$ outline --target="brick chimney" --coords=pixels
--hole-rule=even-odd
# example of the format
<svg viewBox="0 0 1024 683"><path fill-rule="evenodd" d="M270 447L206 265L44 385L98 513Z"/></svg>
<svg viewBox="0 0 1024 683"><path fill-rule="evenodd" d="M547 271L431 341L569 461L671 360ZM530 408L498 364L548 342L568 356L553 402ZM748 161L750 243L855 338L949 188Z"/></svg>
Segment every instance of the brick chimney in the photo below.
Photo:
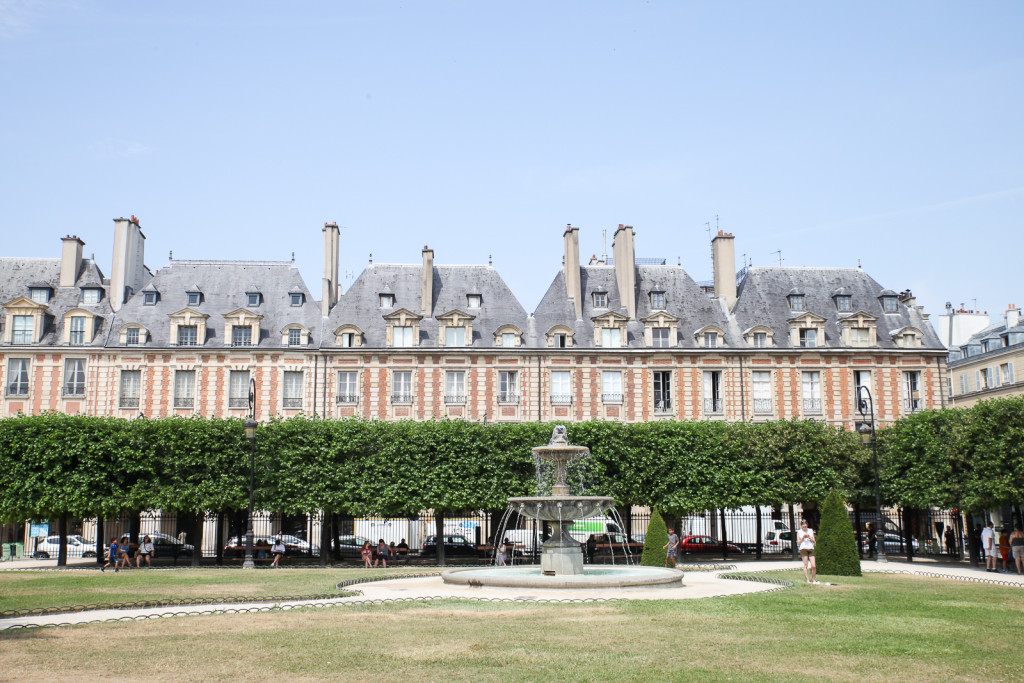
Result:
<svg viewBox="0 0 1024 683"><path fill-rule="evenodd" d="M426 317L432 317L433 289L433 270L434 252L426 244L422 251L423 264L422 269L422 280L421 313Z"/></svg>
<svg viewBox="0 0 1024 683"><path fill-rule="evenodd" d="M148 272L144 264L144 250L145 236L141 230L139 220L133 215L129 218L114 218L115 227L109 300L112 309L117 312L129 296L128 289L134 292L139 290L145 285Z"/></svg>
<svg viewBox="0 0 1024 683"><path fill-rule="evenodd" d="M1009 304L1008 308L1005 315L1006 328L1008 329L1017 326L1020 322L1020 309L1017 308L1015 304Z"/></svg>
<svg viewBox="0 0 1024 683"><path fill-rule="evenodd" d="M734 235L720 231L712 240L714 288L715 297L721 299L730 311L735 304L737 296L735 254Z"/></svg>
<svg viewBox="0 0 1024 683"><path fill-rule="evenodd" d="M60 273L59 286L64 287L73 287L77 280L81 269L83 249L85 243L76 236L69 235L62 239L62 255Z"/></svg>
<svg viewBox="0 0 1024 683"><path fill-rule="evenodd" d="M338 280L339 270L339 228L336 222L324 223L323 234L324 253L321 308L323 316L328 316L331 309L337 304L341 291Z"/></svg>
<svg viewBox="0 0 1024 683"><path fill-rule="evenodd" d="M563 268L568 298L572 299L577 320L582 320L582 299L579 254L579 229L567 224L564 234L564 251Z"/></svg>
<svg viewBox="0 0 1024 683"><path fill-rule="evenodd" d="M636 275L634 235L632 226L625 226L620 223L613 237L613 250L614 266L620 299L625 307L627 316L631 319L636 318Z"/></svg>

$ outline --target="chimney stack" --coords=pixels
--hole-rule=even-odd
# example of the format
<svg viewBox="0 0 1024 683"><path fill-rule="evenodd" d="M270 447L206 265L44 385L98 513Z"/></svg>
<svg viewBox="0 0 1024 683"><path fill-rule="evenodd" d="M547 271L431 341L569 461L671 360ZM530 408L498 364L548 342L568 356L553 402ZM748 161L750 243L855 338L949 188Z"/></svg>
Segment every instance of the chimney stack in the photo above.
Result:
<svg viewBox="0 0 1024 683"><path fill-rule="evenodd" d="M109 300L112 310L118 311L129 296L128 288L133 292L143 288L147 279L147 272L144 262L144 246L145 236L142 232L138 218L133 215L129 218L114 218L115 227Z"/></svg>
<svg viewBox="0 0 1024 683"><path fill-rule="evenodd" d="M737 297L735 254L734 235L720 231L712 240L713 256L713 266L714 288L715 297L723 301L728 310L733 310Z"/></svg>
<svg viewBox="0 0 1024 683"><path fill-rule="evenodd" d="M64 287L71 287L76 283L81 267L84 242L76 236L69 235L62 239L63 244L62 249L62 256L60 272L59 286Z"/></svg>
<svg viewBox="0 0 1024 683"><path fill-rule="evenodd" d="M321 307L323 316L328 316L331 309L337 304L341 291L338 280L339 268L339 228L336 222L325 223L323 228L324 252Z"/></svg>
<svg viewBox="0 0 1024 683"><path fill-rule="evenodd" d="M427 317L432 317L433 289L433 268L434 252L425 244L422 253L423 260L422 275L421 313Z"/></svg>
<svg viewBox="0 0 1024 683"><path fill-rule="evenodd" d="M1013 304L1009 304L1005 317L1006 327L1007 329L1018 326L1020 320L1020 310Z"/></svg>
<svg viewBox="0 0 1024 683"><path fill-rule="evenodd" d="M636 275L634 235L632 226L625 226L620 223L613 237L613 255L616 278L620 298L627 311L627 316L631 319L636 318Z"/></svg>
<svg viewBox="0 0 1024 683"><path fill-rule="evenodd" d="M564 247L563 268L568 298L572 299L577 320L582 320L582 299L579 254L579 229L567 224L564 234Z"/></svg>

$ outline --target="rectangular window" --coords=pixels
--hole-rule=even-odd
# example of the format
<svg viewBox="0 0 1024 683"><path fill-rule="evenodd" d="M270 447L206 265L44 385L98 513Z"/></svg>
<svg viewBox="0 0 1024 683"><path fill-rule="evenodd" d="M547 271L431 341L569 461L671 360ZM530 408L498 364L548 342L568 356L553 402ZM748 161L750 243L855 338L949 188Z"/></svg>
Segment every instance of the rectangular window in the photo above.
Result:
<svg viewBox="0 0 1024 683"><path fill-rule="evenodd" d="M800 294L793 294L788 297L790 309L793 311L803 311L805 306L804 299L804 295Z"/></svg>
<svg viewBox="0 0 1024 683"><path fill-rule="evenodd" d="M864 347L869 346L869 328L855 327L850 329L850 345L856 347Z"/></svg>
<svg viewBox="0 0 1024 683"><path fill-rule="evenodd" d="M175 370L174 398L174 407L179 408L190 409L194 408L195 388L195 370Z"/></svg>
<svg viewBox="0 0 1024 683"><path fill-rule="evenodd" d="M288 330L288 346L300 346L302 343L302 330L294 328Z"/></svg>
<svg viewBox="0 0 1024 683"><path fill-rule="evenodd" d="M95 304L99 303L101 296L101 290L96 288L90 288L82 290L82 302L85 304Z"/></svg>
<svg viewBox="0 0 1024 683"><path fill-rule="evenodd" d="M518 388L518 371L499 371L499 384L498 403L518 403L519 399Z"/></svg>
<svg viewBox="0 0 1024 683"><path fill-rule="evenodd" d="M652 328L652 346L656 348L668 348L670 345L670 328L662 327Z"/></svg>
<svg viewBox="0 0 1024 683"><path fill-rule="evenodd" d="M234 325L232 328L232 340L231 345L236 347L245 346L251 346L252 342L252 328L247 325Z"/></svg>
<svg viewBox="0 0 1024 683"><path fill-rule="evenodd" d="M304 297L303 293L290 293L290 305L294 307L302 306Z"/></svg>
<svg viewBox="0 0 1024 683"><path fill-rule="evenodd" d="M394 307L395 299L394 294L379 294L379 304L381 308L390 308Z"/></svg>
<svg viewBox="0 0 1024 683"><path fill-rule="evenodd" d="M13 318L11 343L16 344L27 344L34 343L34 318L31 316L14 315Z"/></svg>
<svg viewBox="0 0 1024 683"><path fill-rule="evenodd" d="M454 327L450 326L445 328L445 345L450 347L461 346L465 346L465 327Z"/></svg>
<svg viewBox="0 0 1024 683"><path fill-rule="evenodd" d="M601 338L602 340L601 346L609 348L621 347L621 328L605 328L601 330L602 334Z"/></svg>
<svg viewBox="0 0 1024 683"><path fill-rule="evenodd" d="M666 298L664 292L651 292L651 305L652 309L657 310L664 310L666 303Z"/></svg>
<svg viewBox="0 0 1024 683"><path fill-rule="evenodd" d="M302 407L303 401L303 372L299 371L285 371L283 374L283 408L288 409L297 409Z"/></svg>
<svg viewBox="0 0 1024 683"><path fill-rule="evenodd" d="M763 332L757 332L759 333L754 333L753 337L754 347L757 348L767 348L767 334Z"/></svg>
<svg viewBox="0 0 1024 683"><path fill-rule="evenodd" d="M144 305L150 306L157 304L158 293L154 291L144 291L143 294L143 299Z"/></svg>
<svg viewBox="0 0 1024 683"><path fill-rule="evenodd" d="M837 311L842 312L850 312L852 309L852 298L848 295L837 295L835 299L836 303Z"/></svg>
<svg viewBox="0 0 1024 683"><path fill-rule="evenodd" d="M27 396L29 393L29 359L13 358L8 361L7 387L6 385L7 396Z"/></svg>
<svg viewBox="0 0 1024 683"><path fill-rule="evenodd" d="M120 374L120 392L119 407L137 409L140 404L141 380L141 370L122 370Z"/></svg>
<svg viewBox="0 0 1024 683"><path fill-rule="evenodd" d="M718 334L715 332L708 332L704 334L704 346L707 348L717 348L718 344Z"/></svg>
<svg viewBox="0 0 1024 683"><path fill-rule="evenodd" d="M1005 363L1000 366L1000 368L1002 379L1002 383L1005 385L1014 383L1013 367L1013 363Z"/></svg>
<svg viewBox="0 0 1024 683"><path fill-rule="evenodd" d="M516 333L502 333L501 338L501 343L503 347L516 347Z"/></svg>
<svg viewBox="0 0 1024 683"><path fill-rule="evenodd" d="M773 413L772 404L771 371L753 371L752 376L753 398L753 410L755 414L765 415L769 415Z"/></svg>
<svg viewBox="0 0 1024 683"><path fill-rule="evenodd" d="M177 329L177 346L193 346L197 345L198 330L197 326L191 325L179 325Z"/></svg>
<svg viewBox="0 0 1024 683"><path fill-rule="evenodd" d="M85 332L86 318L81 316L75 316L70 319L70 324L69 343L75 345L80 345L85 343Z"/></svg>
<svg viewBox="0 0 1024 683"><path fill-rule="evenodd" d="M354 346L354 333L342 333L340 336L340 346L347 348Z"/></svg>
<svg viewBox="0 0 1024 683"><path fill-rule="evenodd" d="M466 402L465 379L465 371L447 371L445 381L445 402L449 404L463 404Z"/></svg>
<svg viewBox="0 0 1024 683"><path fill-rule="evenodd" d="M339 371L337 374L338 380L337 394L336 403L356 403L358 395L357 378L357 371Z"/></svg>
<svg viewBox="0 0 1024 683"><path fill-rule="evenodd" d="M477 294L471 294L467 296L467 304L469 308L480 308L482 301L481 295Z"/></svg>
<svg viewBox="0 0 1024 683"><path fill-rule="evenodd" d="M30 288L30 298L33 302L45 304L49 302L50 290L45 288Z"/></svg>
<svg viewBox="0 0 1024 683"><path fill-rule="evenodd" d="M553 337L553 346L556 348L565 348L568 346L567 341L567 334L554 334Z"/></svg>
<svg viewBox="0 0 1024 683"><path fill-rule="evenodd" d="M968 379L966 374L962 374L959 376L960 394L964 394L968 393Z"/></svg>
<svg viewBox="0 0 1024 683"><path fill-rule="evenodd" d="M816 329L814 328L800 328L799 337L800 346L806 348L813 348L817 346Z"/></svg>
<svg viewBox="0 0 1024 683"><path fill-rule="evenodd" d="M721 414L723 411L723 405L721 387L721 381L722 375L721 371L703 371L703 388L704 410L705 414Z"/></svg>
<svg viewBox="0 0 1024 683"><path fill-rule="evenodd" d="M654 409L656 413L672 413L672 397L671 393L672 375L671 371L657 371L653 373Z"/></svg>
<svg viewBox="0 0 1024 683"><path fill-rule="evenodd" d="M187 304L190 306L196 306L200 305L201 301L201 292L187 292Z"/></svg>
<svg viewBox="0 0 1024 683"><path fill-rule="evenodd" d="M411 383L412 377L412 371L393 371L392 403L413 403L412 385Z"/></svg>
<svg viewBox="0 0 1024 683"><path fill-rule="evenodd" d="M595 308L607 308L607 292L593 292L593 304Z"/></svg>
<svg viewBox="0 0 1024 683"><path fill-rule="evenodd" d="M622 373L619 371L602 371L602 401L605 403L622 403Z"/></svg>
<svg viewBox="0 0 1024 683"><path fill-rule="evenodd" d="M247 293L247 307L257 307L260 305L260 301L261 297L259 293Z"/></svg>
<svg viewBox="0 0 1024 683"><path fill-rule="evenodd" d="M229 380L229 392L228 407L232 409L243 408L248 408L248 394L250 386L250 376L248 371L230 371Z"/></svg>
<svg viewBox="0 0 1024 683"><path fill-rule="evenodd" d="M861 387L865 387L868 391L873 393L871 386L871 375L870 371L864 370L855 370L853 373L854 397L854 408L859 412L863 407L865 416L869 415L870 409L866 402L861 406L861 399L866 400L866 395L861 391Z"/></svg>
<svg viewBox="0 0 1024 683"><path fill-rule="evenodd" d="M68 396L84 396L85 392L85 359L65 359L63 395Z"/></svg>
<svg viewBox="0 0 1024 683"><path fill-rule="evenodd" d="M820 375L820 371L802 371L802 388L803 410L804 414L820 414L822 409Z"/></svg>
<svg viewBox="0 0 1024 683"><path fill-rule="evenodd" d="M393 338L393 347L413 347L413 328L410 326L396 326L392 328Z"/></svg>
<svg viewBox="0 0 1024 683"><path fill-rule="evenodd" d="M886 313L894 313L898 312L898 302L896 296L884 296L883 299L883 308Z"/></svg>
<svg viewBox="0 0 1024 683"><path fill-rule="evenodd" d="M551 371L551 402L554 404L570 404L572 399L571 374L569 371Z"/></svg>
<svg viewBox="0 0 1024 683"><path fill-rule="evenodd" d="M139 328L132 327L125 330L125 345L139 345Z"/></svg>
<svg viewBox="0 0 1024 683"><path fill-rule="evenodd" d="M905 406L906 412L914 412L922 409L922 400L920 397L920 371L905 371L903 374L903 382Z"/></svg>

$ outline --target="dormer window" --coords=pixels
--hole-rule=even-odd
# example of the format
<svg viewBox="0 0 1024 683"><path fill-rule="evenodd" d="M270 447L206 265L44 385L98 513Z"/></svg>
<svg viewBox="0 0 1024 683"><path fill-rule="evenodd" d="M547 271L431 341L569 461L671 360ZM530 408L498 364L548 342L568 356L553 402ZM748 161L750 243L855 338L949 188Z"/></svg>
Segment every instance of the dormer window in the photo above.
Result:
<svg viewBox="0 0 1024 683"><path fill-rule="evenodd" d="M836 295L835 300L836 308L838 312L852 312L852 297L849 295Z"/></svg>
<svg viewBox="0 0 1024 683"><path fill-rule="evenodd" d="M34 302L44 304L48 304L51 294L51 290L47 287L30 287L29 291L30 293L30 299Z"/></svg>
<svg viewBox="0 0 1024 683"><path fill-rule="evenodd" d="M482 303L482 296L479 294L468 294L467 297L467 306L470 308L480 308Z"/></svg>
<svg viewBox="0 0 1024 683"><path fill-rule="evenodd" d="M500 326L494 333L495 340L495 344L505 348L512 348L520 345L522 332L518 327L510 324Z"/></svg>
<svg viewBox="0 0 1024 683"><path fill-rule="evenodd" d="M302 330L297 328L292 328L288 330L287 346L300 346L302 342Z"/></svg>
<svg viewBox="0 0 1024 683"><path fill-rule="evenodd" d="M805 311L805 298L803 294L796 293L792 293L787 296L790 311Z"/></svg>
<svg viewBox="0 0 1024 683"><path fill-rule="evenodd" d="M82 304L96 304L100 302L102 290L98 288L82 288Z"/></svg>
<svg viewBox="0 0 1024 683"><path fill-rule="evenodd" d="M290 293L290 305L294 307L302 306L304 302L304 295L301 293Z"/></svg>
<svg viewBox="0 0 1024 683"><path fill-rule="evenodd" d="M258 307L261 303L261 294L258 292L246 292L247 300L247 307Z"/></svg>
<svg viewBox="0 0 1024 683"><path fill-rule="evenodd" d="M607 292L593 292L593 306L596 308L607 308Z"/></svg>
<svg viewBox="0 0 1024 683"><path fill-rule="evenodd" d="M187 296L187 306L197 306L201 304L202 297L202 293L198 291L190 291L186 292Z"/></svg>
<svg viewBox="0 0 1024 683"><path fill-rule="evenodd" d="M252 328L247 325L234 325L232 328L231 344L233 347L244 346L252 346Z"/></svg>
<svg viewBox="0 0 1024 683"><path fill-rule="evenodd" d="M817 330L814 328L800 328L799 333L799 343L800 347L809 348L813 348L817 347Z"/></svg>
<svg viewBox="0 0 1024 683"><path fill-rule="evenodd" d="M896 296L892 295L886 295L881 297L882 304L884 312L889 313L898 313L898 300Z"/></svg>
<svg viewBox="0 0 1024 683"><path fill-rule="evenodd" d="M139 344L139 327L130 327L125 330L125 342L124 342L126 346L133 346Z"/></svg>
<svg viewBox="0 0 1024 683"><path fill-rule="evenodd" d="M755 332L752 337L753 343L754 348L767 348L767 334L764 332Z"/></svg>
<svg viewBox="0 0 1024 683"><path fill-rule="evenodd" d="M395 298L394 294L389 294L381 293L379 296L379 306L382 308L393 308L395 304Z"/></svg>
<svg viewBox="0 0 1024 683"><path fill-rule="evenodd" d="M567 348L573 346L573 331L565 325L557 325L549 329L546 334L547 346L555 348Z"/></svg>
<svg viewBox="0 0 1024 683"><path fill-rule="evenodd" d="M465 346L465 327L449 327L451 326L445 328L445 345L450 347L457 346Z"/></svg>
<svg viewBox="0 0 1024 683"><path fill-rule="evenodd" d="M665 309L666 303L666 297L665 292L653 291L650 294L651 304L651 308L655 310L661 310Z"/></svg>
<svg viewBox="0 0 1024 683"><path fill-rule="evenodd" d="M148 290L143 292L143 301L144 305L151 306L155 305L158 301L158 292L153 290Z"/></svg>
<svg viewBox="0 0 1024 683"><path fill-rule="evenodd" d="M83 316L72 316L70 319L69 344L76 345L80 345L85 343L86 329L86 318Z"/></svg>
<svg viewBox="0 0 1024 683"><path fill-rule="evenodd" d="M718 348L718 336L717 332L705 332L703 336L704 338L704 348Z"/></svg>

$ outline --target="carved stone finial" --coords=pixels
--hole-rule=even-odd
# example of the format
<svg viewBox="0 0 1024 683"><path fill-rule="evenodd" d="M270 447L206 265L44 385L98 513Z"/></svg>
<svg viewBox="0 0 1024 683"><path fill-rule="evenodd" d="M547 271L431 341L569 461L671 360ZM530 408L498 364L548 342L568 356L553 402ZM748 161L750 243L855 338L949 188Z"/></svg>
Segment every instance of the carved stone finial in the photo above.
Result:
<svg viewBox="0 0 1024 683"><path fill-rule="evenodd" d="M568 445L567 432L565 425L556 425L553 429L551 437L549 441L549 445Z"/></svg>

